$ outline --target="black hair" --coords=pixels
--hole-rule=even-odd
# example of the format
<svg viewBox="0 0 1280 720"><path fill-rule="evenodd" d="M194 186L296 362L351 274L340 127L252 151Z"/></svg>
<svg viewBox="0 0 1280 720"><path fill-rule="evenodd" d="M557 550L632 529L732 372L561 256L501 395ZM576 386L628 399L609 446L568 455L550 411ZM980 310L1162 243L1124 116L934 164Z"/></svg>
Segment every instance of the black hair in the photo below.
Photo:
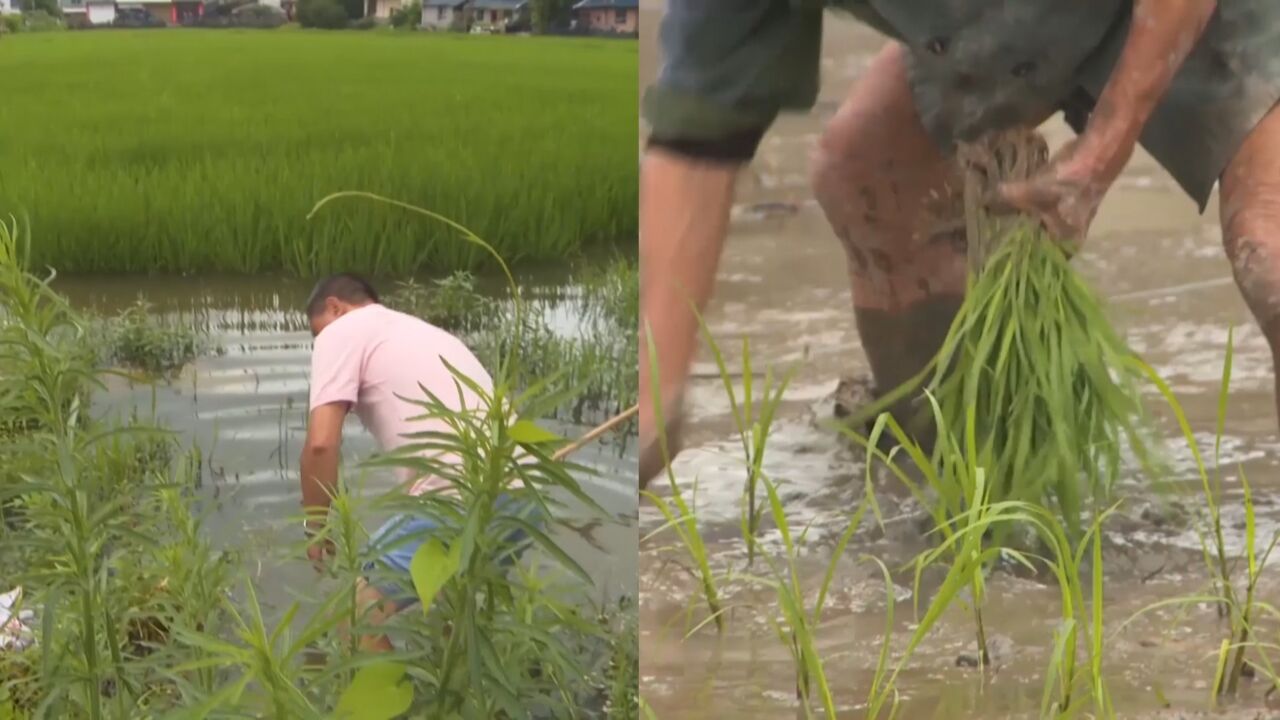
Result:
<svg viewBox="0 0 1280 720"><path fill-rule="evenodd" d="M352 273L340 273L328 277L318 282L306 304L307 317L315 317L323 311L326 299L332 297L347 303L359 304L379 302L379 296L370 283L362 277Z"/></svg>

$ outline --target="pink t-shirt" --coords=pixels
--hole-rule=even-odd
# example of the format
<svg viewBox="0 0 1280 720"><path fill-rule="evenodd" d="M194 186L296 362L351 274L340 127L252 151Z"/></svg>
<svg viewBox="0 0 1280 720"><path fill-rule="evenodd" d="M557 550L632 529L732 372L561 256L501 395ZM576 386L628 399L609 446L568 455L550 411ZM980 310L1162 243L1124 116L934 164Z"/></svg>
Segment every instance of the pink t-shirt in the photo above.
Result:
<svg viewBox="0 0 1280 720"><path fill-rule="evenodd" d="M493 381L474 354L455 336L422 320L375 303L350 311L330 324L315 339L311 370L310 409L336 402L351 403L358 416L386 453L413 441L403 435L427 431L450 431L446 421L435 419L412 421L408 419L426 414L426 409L401 399L427 400L420 384L455 411L480 409L481 399L471 390L458 382L446 363L489 393ZM418 479L409 490L415 495L446 485L445 481L431 476ZM411 470L400 469L400 477L405 483L415 478Z"/></svg>

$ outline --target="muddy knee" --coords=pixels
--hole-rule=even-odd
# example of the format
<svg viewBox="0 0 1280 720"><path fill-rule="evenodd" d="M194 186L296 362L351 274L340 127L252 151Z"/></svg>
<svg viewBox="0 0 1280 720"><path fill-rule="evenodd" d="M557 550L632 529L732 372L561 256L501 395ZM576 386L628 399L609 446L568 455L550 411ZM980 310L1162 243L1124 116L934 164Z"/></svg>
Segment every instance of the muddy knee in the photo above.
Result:
<svg viewBox="0 0 1280 720"><path fill-rule="evenodd" d="M1248 307L1275 351L1280 343L1280 233L1267 240L1259 239L1253 234L1228 234L1225 238L1225 244L1235 280Z"/></svg>

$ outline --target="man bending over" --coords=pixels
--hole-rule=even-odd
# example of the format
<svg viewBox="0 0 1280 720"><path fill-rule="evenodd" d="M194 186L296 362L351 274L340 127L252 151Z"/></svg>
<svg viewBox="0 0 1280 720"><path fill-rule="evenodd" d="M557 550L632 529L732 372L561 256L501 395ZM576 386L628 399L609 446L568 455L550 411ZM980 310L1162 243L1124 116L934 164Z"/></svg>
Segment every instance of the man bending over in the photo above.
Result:
<svg viewBox="0 0 1280 720"><path fill-rule="evenodd" d="M306 309L315 341L311 366L310 411L308 430L300 461L302 502L307 511L306 530L310 539L323 529L338 480L343 425L348 412L354 411L385 453L412 442L405 435L426 432L450 432L449 424L440 418L420 419L426 410L405 400L426 398L423 387L455 412L484 412L482 399L472 390L457 381L449 366L489 393L493 381L476 356L458 338L422 320L384 307L370 283L357 276L343 273L321 280L311 295ZM433 518L403 513L388 520L370 542L378 558L366 567L367 572L379 567L402 579L379 585L362 578L356 591L360 611L370 626L381 626L393 615L416 602L408 570L415 552L439 526ZM407 467L397 472L409 495L455 491L446 480L430 476L417 478ZM500 512L530 516L536 511L505 496L499 500ZM361 638L361 647L368 651L390 651L391 643L385 635ZM308 558L319 566L331 546L326 542L313 542L308 548ZM437 462L454 459L435 453ZM508 539L515 544L524 539L517 535Z"/></svg>

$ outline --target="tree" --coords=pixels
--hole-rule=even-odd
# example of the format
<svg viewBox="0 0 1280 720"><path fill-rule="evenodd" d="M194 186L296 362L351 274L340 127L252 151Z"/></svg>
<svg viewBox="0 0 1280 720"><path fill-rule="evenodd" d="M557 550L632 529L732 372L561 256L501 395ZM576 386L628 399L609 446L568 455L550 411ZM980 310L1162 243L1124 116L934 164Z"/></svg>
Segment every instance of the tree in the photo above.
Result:
<svg viewBox="0 0 1280 720"><path fill-rule="evenodd" d="M341 6L344 10L349 20L357 20L362 19L365 15L366 9L365 4L365 0L339 0Z"/></svg>
<svg viewBox="0 0 1280 720"><path fill-rule="evenodd" d="M407 6L397 9L392 12L390 19L392 27L403 28L416 28L420 26L422 22L422 7L421 0L412 0Z"/></svg>
<svg viewBox="0 0 1280 720"><path fill-rule="evenodd" d="M20 0L19 7L23 12L33 12L42 11L54 17L61 17L62 13L58 0Z"/></svg>
<svg viewBox="0 0 1280 720"><path fill-rule="evenodd" d="M335 0L299 0L297 7L297 15L299 23L304 27L327 29L339 29L346 28L350 21L346 9Z"/></svg>
<svg viewBox="0 0 1280 720"><path fill-rule="evenodd" d="M531 0L531 17L533 32L543 34L553 28L567 25L574 0Z"/></svg>

